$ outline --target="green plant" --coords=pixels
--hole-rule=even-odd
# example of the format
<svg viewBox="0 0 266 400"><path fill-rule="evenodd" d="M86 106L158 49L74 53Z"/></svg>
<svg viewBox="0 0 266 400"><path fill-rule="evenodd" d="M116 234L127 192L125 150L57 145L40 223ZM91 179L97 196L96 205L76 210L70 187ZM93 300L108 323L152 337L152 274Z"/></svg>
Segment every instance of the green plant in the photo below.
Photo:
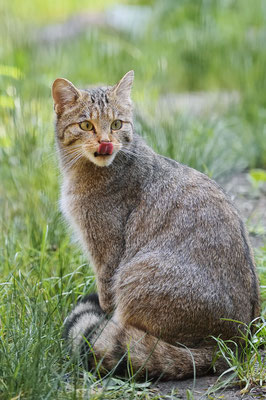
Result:
<svg viewBox="0 0 266 400"><path fill-rule="evenodd" d="M246 325L238 321L230 321L239 324L239 337L231 340L223 340L220 338L213 338L216 342L218 347L217 358L222 357L229 367L218 379L216 384L209 390L209 394L230 384L237 384L241 389L241 393L243 394L249 391L252 387L265 385L266 381L266 361L265 354L262 349L266 346L266 322L262 316L262 318L258 318L249 325Z"/></svg>

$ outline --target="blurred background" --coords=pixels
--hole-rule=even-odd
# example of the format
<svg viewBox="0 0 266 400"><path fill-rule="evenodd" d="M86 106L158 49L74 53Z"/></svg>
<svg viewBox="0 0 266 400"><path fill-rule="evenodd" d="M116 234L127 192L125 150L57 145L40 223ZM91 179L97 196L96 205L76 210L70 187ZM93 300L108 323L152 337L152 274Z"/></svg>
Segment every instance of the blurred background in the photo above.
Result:
<svg viewBox="0 0 266 400"><path fill-rule="evenodd" d="M215 177L233 170L254 167L266 167L266 4L264 0L163 0L120 1L116 0L39 0L9 1L1 0L0 87L1 146L10 152L14 145L13 138L14 131L30 152L38 152L38 162L42 161L53 139L52 121L53 117L50 87L55 77L66 77L80 87L101 83L114 84L126 72L131 69L136 70L133 96L136 106L137 130L144 135L156 150L197 168Z"/></svg>
<svg viewBox="0 0 266 400"><path fill-rule="evenodd" d="M43 212L43 222L55 217L50 213L56 206L58 178L53 135L53 106L50 91L53 80L58 77L64 77L72 81L78 87L84 88L89 85L114 84L131 68L136 72L132 96L135 104L136 129L156 151L198 169L219 180L235 172L266 167L266 2L262 0L143 0L23 0L0 0L0 143L1 149L0 198L5 207L8 199L9 204L4 213L4 220L13 212L25 211L29 206L30 214L36 209L39 218Z"/></svg>
<svg viewBox="0 0 266 400"><path fill-rule="evenodd" d="M136 129L156 151L198 169L219 181L226 181L232 175L231 188L239 186L238 173L247 172L251 183L247 196L261 196L262 182L266 181L266 45L266 2L262 0L25 0L0 0L0 266L1 282L0 287L2 323L6 328L3 341L8 360L1 359L1 367L8 378L7 393L17 394L17 387L30 392L35 384L36 398L40 398L40 390L50 390L52 369L60 370L60 349L54 345L60 342L62 321L72 302L80 295L89 291L94 283L94 278L82 253L72 242L58 212L58 191L60 178L57 165L53 129L53 103L50 95L52 82L58 77L68 78L78 87L101 84L115 84L128 70L135 69L135 81L132 95L135 105L135 119ZM263 236L257 256L262 286L265 294L266 271L265 227L258 225L254 228L250 226L249 231ZM29 367L36 358L43 367L43 376L33 377L35 369ZM27 349L29 359L21 359L18 370L19 349ZM265 196L260 208L266 207ZM54 357L49 356L52 347Z"/></svg>

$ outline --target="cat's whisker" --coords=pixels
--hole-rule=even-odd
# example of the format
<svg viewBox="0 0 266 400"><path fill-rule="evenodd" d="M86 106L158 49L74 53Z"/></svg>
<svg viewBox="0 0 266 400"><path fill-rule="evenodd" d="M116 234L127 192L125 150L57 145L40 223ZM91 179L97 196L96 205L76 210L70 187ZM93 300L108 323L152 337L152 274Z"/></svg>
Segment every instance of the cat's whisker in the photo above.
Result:
<svg viewBox="0 0 266 400"><path fill-rule="evenodd" d="M73 152L70 156L69 154L68 157L66 157L70 162L76 159L77 157L82 155L82 152L78 151Z"/></svg>
<svg viewBox="0 0 266 400"><path fill-rule="evenodd" d="M141 156L143 155L137 154L127 149L121 149L120 151L126 155L132 156L139 159L140 158L147 159L151 159L152 161L152 157L151 157L147 155Z"/></svg>
<svg viewBox="0 0 266 400"><path fill-rule="evenodd" d="M58 150L58 154L63 155L61 156L65 156L70 155L78 150L81 150L82 146L80 145L78 146L73 146L69 149L62 149Z"/></svg>
<svg viewBox="0 0 266 400"><path fill-rule="evenodd" d="M57 149L57 153L59 154L63 154L61 153L66 154L71 153L73 151L77 149L81 149L82 147L82 145L80 144L78 145L73 145L69 148L67 148Z"/></svg>
<svg viewBox="0 0 266 400"><path fill-rule="evenodd" d="M67 165L71 163L80 153L75 153L77 154L73 154L70 158L69 156L61 159L61 160L63 163L63 164Z"/></svg>
<svg viewBox="0 0 266 400"><path fill-rule="evenodd" d="M64 168L71 168L82 156L83 155L81 151L79 151L79 149L74 150L76 151L72 151L72 152L67 154L61 155L61 160L63 164Z"/></svg>
<svg viewBox="0 0 266 400"><path fill-rule="evenodd" d="M79 153L81 153L81 151L80 151L81 149L74 149L76 150L72 150L71 152L66 152L62 155L60 156L63 158L71 158L74 154L74 156Z"/></svg>
<svg viewBox="0 0 266 400"><path fill-rule="evenodd" d="M139 155L135 154L135 153L128 150L122 149L120 151L125 154L128 155L138 158L139 158Z"/></svg>
<svg viewBox="0 0 266 400"><path fill-rule="evenodd" d="M60 149L54 146L49 149L48 147L49 153L50 154L45 155L44 161L43 162L45 163L49 161L53 158L58 156L63 157L65 157L66 154L71 153L72 149L74 149L79 147L81 146L80 144L78 145L71 146L71 149L66 152L66 151L64 148Z"/></svg>
<svg viewBox="0 0 266 400"><path fill-rule="evenodd" d="M69 161L71 162L64 164L63 168L67 170L71 169L82 157L82 154L78 154L76 157Z"/></svg>
<svg viewBox="0 0 266 400"><path fill-rule="evenodd" d="M63 164L68 162L72 160L74 157L80 153L80 151L76 150L75 151L71 151L73 152L62 154L61 152L60 157L61 161Z"/></svg>

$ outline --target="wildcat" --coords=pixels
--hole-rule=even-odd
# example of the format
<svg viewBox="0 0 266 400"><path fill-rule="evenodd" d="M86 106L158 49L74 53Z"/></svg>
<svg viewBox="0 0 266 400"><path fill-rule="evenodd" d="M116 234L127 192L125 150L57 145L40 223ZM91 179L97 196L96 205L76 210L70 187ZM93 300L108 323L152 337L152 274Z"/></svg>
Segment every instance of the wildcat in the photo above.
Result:
<svg viewBox="0 0 266 400"><path fill-rule="evenodd" d="M211 336L219 336L226 340L239 334L239 325L226 319L236 320L248 324L260 314L259 286L252 253L245 228L234 206L220 187L205 175L193 169L155 153L134 131L132 104L130 96L134 73L130 70L116 85L85 90L79 90L66 79L56 79L52 88L56 118L56 140L62 174L61 209L66 218L73 227L92 263L96 276L98 295L88 295L75 307L68 317L65 326L67 338L73 351L81 354L90 370L99 360L102 368L122 375L128 366L127 354L130 354L131 368L140 375L168 379L181 379L193 375L193 360L198 375L204 374L211 368L214 346Z"/></svg>

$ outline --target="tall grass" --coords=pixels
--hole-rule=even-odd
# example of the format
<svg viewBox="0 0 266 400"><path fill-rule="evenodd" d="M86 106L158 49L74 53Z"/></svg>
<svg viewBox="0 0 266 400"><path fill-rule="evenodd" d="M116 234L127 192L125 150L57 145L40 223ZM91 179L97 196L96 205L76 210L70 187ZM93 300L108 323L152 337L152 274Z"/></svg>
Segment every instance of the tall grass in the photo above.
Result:
<svg viewBox="0 0 266 400"><path fill-rule="evenodd" d="M219 388L219 389L233 383L240 386L242 395L248 392L252 388L256 386L263 386L266 381L266 359L263 349L266 343L266 323L263 317L254 321L249 325L240 324L244 330L239 331L239 336L230 340L224 341L219 338L214 338L216 341L218 346L217 357L222 357L226 363L228 368L222 374L217 381L217 382L209 391L209 393L214 392ZM238 323L238 321L233 322Z"/></svg>
<svg viewBox="0 0 266 400"><path fill-rule="evenodd" d="M75 38L57 43L43 43L38 40L38 29L47 23L61 21L75 12L82 12L84 8L94 9L96 2L63 0L43 2L26 0L22 3L15 0L0 3L0 285L0 399L78 399L90 392L91 398L156 398L147 385L142 387L113 380L102 393L96 378L88 374L82 374L79 365L67 357L61 338L63 320L78 297L94 289L94 279L90 267L65 226L58 210L58 190L60 179L55 155L53 135L53 115L50 88L52 81L59 76L67 77L80 87L101 82L113 84L128 70L134 69L136 73L133 95L136 105L136 128L157 151L186 163L216 177L235 169L250 167L265 167L265 49L265 6L263 1L179 1L177 6L173 0L136 2L153 6L151 17L143 34L139 36L109 28L91 29ZM225 90L238 90L241 99L240 104L213 117L208 114L198 116L173 112L156 113L159 99L164 93L197 90ZM265 247L257 256L263 289L262 294L264 301L266 280L265 267ZM97 2L97 11L114 2Z"/></svg>

